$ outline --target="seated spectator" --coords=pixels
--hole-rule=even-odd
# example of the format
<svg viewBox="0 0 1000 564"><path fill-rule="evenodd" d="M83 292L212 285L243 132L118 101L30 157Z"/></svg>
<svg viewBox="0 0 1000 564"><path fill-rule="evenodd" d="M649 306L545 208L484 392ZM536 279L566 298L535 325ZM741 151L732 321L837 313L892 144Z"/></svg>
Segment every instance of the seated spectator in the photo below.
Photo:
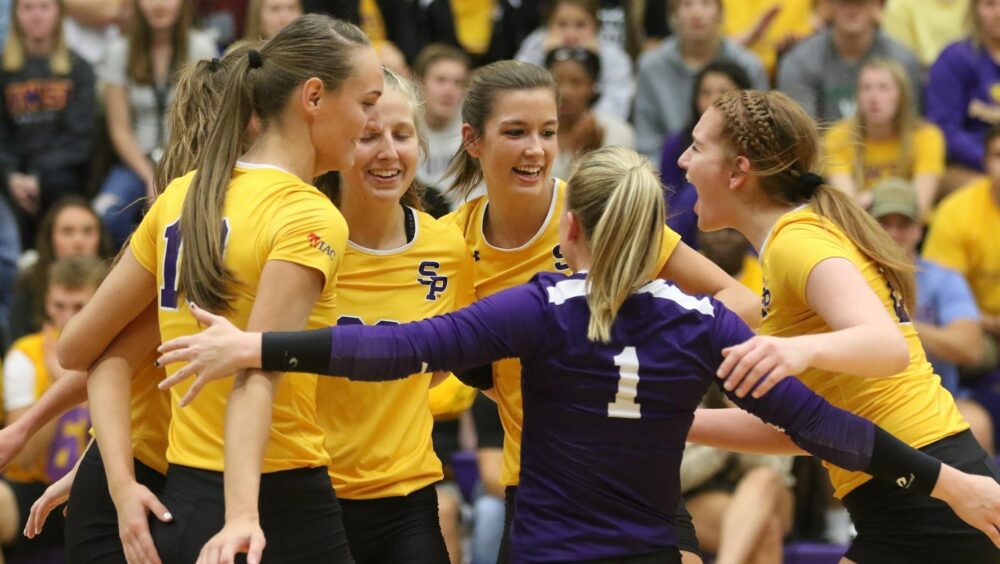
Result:
<svg viewBox="0 0 1000 564"><path fill-rule="evenodd" d="M981 360L983 337L979 311L967 282L961 274L918 256L917 249L925 227L914 187L906 180L890 178L879 183L873 191L871 214L916 264L917 304L913 322L930 361L944 386L954 397L959 410L972 427L973 433L987 452L993 453L993 424L989 413L971 398L971 392L960 387L958 366L973 366Z"/></svg>
<svg viewBox="0 0 1000 564"><path fill-rule="evenodd" d="M107 268L95 257L73 257L60 260L51 265L45 295L46 325L42 331L25 336L14 343L4 362L3 379L3 398L6 425L10 425L21 417L48 388L70 373L59 365L56 354L59 333L72 316L84 307L103 278ZM30 439L4 472L4 478L13 490L21 523L25 523L31 506L45 491L47 487L71 470L89 442L89 415L85 406L80 406L48 424ZM11 562L46 562L43 556L59 549L64 542L61 510L49 515L50 521L40 534L31 539L19 536L5 551Z"/></svg>
<svg viewBox="0 0 1000 564"><path fill-rule="evenodd" d="M472 564L493 564L498 562L498 556L505 525L505 487L501 481L501 472L503 464L503 447L504 433L496 404L480 393L475 399L472 408L477 440L477 460L480 476L473 505L473 525L470 542Z"/></svg>
<svg viewBox="0 0 1000 564"><path fill-rule="evenodd" d="M711 232L698 232L697 242L700 252L730 276L758 295L763 294L763 274L758 258L746 238L736 230L727 228Z"/></svg>
<svg viewBox="0 0 1000 564"><path fill-rule="evenodd" d="M10 339L14 340L31 333L41 330L44 313L44 293L42 289L46 288L49 268L54 261L75 256L88 256L106 259L111 256L110 241L104 231L99 218L82 197L67 197L55 205L43 219L37 237L37 260L19 274L15 283L10 321Z"/></svg>
<svg viewBox="0 0 1000 564"><path fill-rule="evenodd" d="M460 150L462 125L461 106L466 91L470 73L470 60L464 52L453 46L442 44L433 44L424 49L416 59L414 70L425 97L421 119L423 123L421 129L427 136L427 149L416 177L426 188L423 198L425 209L433 216L440 217L450 211L455 206L445 196L449 183L444 176L453 155Z"/></svg>
<svg viewBox="0 0 1000 564"><path fill-rule="evenodd" d="M412 72L408 65L404 55L395 44L389 41L382 41L375 44L375 50L383 67L408 80L412 80Z"/></svg>
<svg viewBox="0 0 1000 564"><path fill-rule="evenodd" d="M813 32L815 24L812 0L723 0L724 10L724 31L725 35L753 51L761 60L769 76L773 76L779 56Z"/></svg>
<svg viewBox="0 0 1000 564"><path fill-rule="evenodd" d="M10 329L9 325L10 309L12 304L14 283L17 275L17 262L21 252L21 246L16 221L5 199L0 196L0 353L4 353L10 342Z"/></svg>
<svg viewBox="0 0 1000 564"><path fill-rule="evenodd" d="M1000 126L995 126L986 133L984 165L987 175L954 192L940 203L932 219L923 250L924 257L941 265L955 270L965 276L974 295L982 317L982 325L987 336L986 349L980 367L987 370L997 367L997 343L1000 338L1000 248L1000 185Z"/></svg>
<svg viewBox="0 0 1000 564"><path fill-rule="evenodd" d="M140 201L145 197L150 199L155 195L154 167L161 157L168 133L165 122L167 108L173 93L173 75L181 65L192 60L212 58L218 54L214 42L207 36L190 30L191 3L180 0L137 0L128 38L118 38L109 48L108 56L100 69L100 77L103 82L107 117L107 128L119 162L111 168L93 205L109 231L116 246L120 246L136 225L143 209Z"/></svg>
<svg viewBox="0 0 1000 564"><path fill-rule="evenodd" d="M918 58L924 67L930 66L947 45L968 35L969 0L938 0L930 3L925 0L886 0L881 21L883 29L888 36L910 49Z"/></svg>
<svg viewBox="0 0 1000 564"><path fill-rule="evenodd" d="M244 34L244 40L266 40L271 38L292 21L303 13L302 6L300 0L250 0L247 11L246 30Z"/></svg>
<svg viewBox="0 0 1000 564"><path fill-rule="evenodd" d="M637 150L653 162L659 162L664 141L667 137L682 130L691 120L691 100L695 78L702 68L717 60L730 60L745 70L754 89L766 90L769 85L768 77L759 59L749 51L721 34L722 9L721 0L672 0L669 5L672 24L676 34L640 57L637 88L632 119L637 135Z"/></svg>
<svg viewBox="0 0 1000 564"><path fill-rule="evenodd" d="M124 0L63 0L65 15L63 31L67 46L95 68L104 60L109 45L119 34L121 24L126 22L131 11L133 2Z"/></svg>
<svg viewBox="0 0 1000 564"><path fill-rule="evenodd" d="M983 171L984 155L983 136L991 126L1000 124L1000 66L994 56L1000 49L1000 4L993 0L972 0L971 19L973 24L972 35L945 48L930 69L926 89L926 116L942 129L946 140L948 168L942 183L942 190L945 195L974 180Z"/></svg>
<svg viewBox="0 0 1000 564"><path fill-rule="evenodd" d="M433 446L436 456L441 460L444 476L444 480L436 485L441 532L447 548L451 564L461 564L463 560L461 520L461 510L463 502L461 489L455 479L452 461L454 454L462 449L461 432L461 417L471 408L478 391L461 383L456 377L449 375L444 381L430 389L428 399L431 412L434 417L434 425L432 433Z"/></svg>
<svg viewBox="0 0 1000 564"><path fill-rule="evenodd" d="M96 115L94 75L88 64L68 49L62 37L62 13L59 0L14 0L13 24L3 52L0 73L0 110L0 173L21 228L21 240L30 247L40 219L50 207L62 197L83 192L86 165L93 145Z"/></svg>
<svg viewBox="0 0 1000 564"><path fill-rule="evenodd" d="M551 173L554 177L568 179L576 160L591 150L616 145L634 149L635 137L632 127L625 121L612 114L607 114L598 109L597 79L600 75L601 60L594 52L578 47L561 47L547 53L545 65L556 78L560 98L558 139L559 153L554 162Z"/></svg>
<svg viewBox="0 0 1000 564"><path fill-rule="evenodd" d="M692 518L699 543L703 551L716 555L716 564L782 563L783 540L791 527L793 506L791 468L793 458L784 456L736 454L723 450L689 443L685 449L680 471L681 490ZM730 407L716 387L706 397L703 405L710 407Z"/></svg>
<svg viewBox="0 0 1000 564"><path fill-rule="evenodd" d="M897 177L912 181L917 191L921 214L928 214L934 204L945 163L944 139L941 131L934 125L920 118L914 106L913 91L904 69L894 61L882 59L870 59L862 68L858 77L857 100L858 109L854 116L838 122L826 133L824 141L827 162L826 173L831 184L854 197L866 209L871 203L872 189L880 181L890 177Z"/></svg>
<svg viewBox="0 0 1000 564"><path fill-rule="evenodd" d="M560 47L588 49L598 54L600 61L597 88L600 96L593 109L607 115L627 120L634 89L631 59L619 45L599 40L598 2L594 0L555 0L548 11L544 27L533 32L525 38L515 58L541 66L545 64L547 52Z"/></svg>
<svg viewBox="0 0 1000 564"><path fill-rule="evenodd" d="M666 190L665 195L667 207L668 225L681 236L683 241L693 248L698 248L697 233L697 216L693 209L697 196L693 186L686 181L686 173L677 164L680 157L692 143L692 132L701 116L719 96L731 91L751 88L750 80L743 68L730 61L723 60L714 62L702 69L695 78L693 92L691 97L692 113L688 125L681 131L668 137L664 144L660 164L661 178Z"/></svg>
<svg viewBox="0 0 1000 564"><path fill-rule="evenodd" d="M921 84L921 65L915 56L905 47L884 35L878 28L878 16L880 0L830 0L831 23L828 28L801 42L788 52L779 65L777 80L777 87L799 102L811 116L825 122L833 122L852 116L856 108L856 85L858 74L863 64L872 58L878 57L897 61L905 68L912 84Z"/></svg>

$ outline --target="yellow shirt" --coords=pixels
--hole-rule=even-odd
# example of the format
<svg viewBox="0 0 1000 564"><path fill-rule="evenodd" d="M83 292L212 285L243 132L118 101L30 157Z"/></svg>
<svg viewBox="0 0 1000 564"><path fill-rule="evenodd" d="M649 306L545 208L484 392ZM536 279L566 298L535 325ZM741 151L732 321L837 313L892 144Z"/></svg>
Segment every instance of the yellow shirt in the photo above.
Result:
<svg viewBox="0 0 1000 564"><path fill-rule="evenodd" d="M171 416L170 397L169 392L161 390L156 386L165 376L164 369L152 366L158 355L154 351L144 363L145 369L133 377L131 387L131 437L134 457L147 466L165 475L167 468L166 452L168 445L168 429Z"/></svg>
<svg viewBox="0 0 1000 564"><path fill-rule="evenodd" d="M572 271L562 257L559 247L559 218L564 214L565 182L556 179L548 216L536 235L521 247L514 249L503 249L492 246L485 238L483 230L483 218L489 201L485 195L465 203L442 220L454 222L464 234L466 245L473 255L473 272L475 299L482 299L508 288L528 282L537 272L557 272L571 275ZM504 431L504 460L501 481L504 485L516 485L519 480L521 431L523 416L521 394L521 366L518 359L505 359L492 364L500 416ZM679 235L664 226L664 235L657 267L657 273L661 270L680 241Z"/></svg>
<svg viewBox="0 0 1000 564"><path fill-rule="evenodd" d="M476 390L464 384L452 375L430 390L428 401L431 412L435 421L453 420L457 418L472 406L476 396Z"/></svg>
<svg viewBox="0 0 1000 564"><path fill-rule="evenodd" d="M763 290L763 284L761 267L758 258L751 253L747 253L744 258L743 265L738 281L752 291L757 295L761 295Z"/></svg>
<svg viewBox="0 0 1000 564"><path fill-rule="evenodd" d="M759 329L760 334L787 337L831 332L830 327L806 303L806 284L812 269L825 259L837 257L845 258L855 265L891 315L896 319L909 347L910 361L907 369L892 377L878 378L863 377L811 368L800 374L799 378L815 392L837 406L871 420L912 447L919 448L968 428L967 424L959 413L952 397L941 385L926 357L916 332L904 309L892 293L877 264L868 258L833 224L805 207L785 214L773 228L761 252L761 262L764 276L763 319ZM840 498L870 479L869 475L859 472L850 472L827 464L836 497Z"/></svg>
<svg viewBox="0 0 1000 564"><path fill-rule="evenodd" d="M882 27L888 36L904 45L914 52L924 66L930 66L947 45L968 35L968 15L970 2L966 0L887 0L882 17Z"/></svg>
<svg viewBox="0 0 1000 564"><path fill-rule="evenodd" d="M944 199L939 205L930 227L923 251L926 258L953 269L963 274L969 283L980 309L988 315L1000 315L1000 205L991 193L991 185L988 177L973 182Z"/></svg>
<svg viewBox="0 0 1000 564"><path fill-rule="evenodd" d="M406 495L442 479L442 465L433 450L431 435L434 420L427 401L431 375L427 373L389 382L353 382L345 378L321 378L317 390L318 419L326 434L326 448L331 458L330 477L338 496L347 499L367 499ZM453 311L471 290L471 263L461 235L454 226L440 222L425 213L418 213L414 239L403 247L393 250L369 250L349 242L338 279L337 323L341 325L363 323L367 325L405 323Z"/></svg>
<svg viewBox="0 0 1000 564"><path fill-rule="evenodd" d="M777 59L778 47L787 37L792 36L803 38L812 32L812 0L723 0L723 33L730 37L739 36L749 31L759 20L762 14L775 5L781 5L781 10L767 30L751 48L761 60L769 74L773 75Z"/></svg>
<svg viewBox="0 0 1000 564"><path fill-rule="evenodd" d="M851 124L851 120L844 120L835 124L827 133L824 140L824 146L827 162L826 170L828 174L845 173L855 176L855 148L863 144L864 148L863 158L864 166L863 176L864 185L860 187L863 191L871 190L880 181L890 177L897 177L911 179L920 174L943 174L945 166L945 146L943 134L937 126L927 122L921 123L914 132L912 168L906 171L899 170L899 159L901 144L898 138L883 140L869 140L857 139Z"/></svg>
<svg viewBox="0 0 1000 564"><path fill-rule="evenodd" d="M347 237L347 223L326 196L290 173L267 165L237 165L226 193L220 236L225 233L226 246L224 264L241 282L233 288L232 313L228 317L237 327L245 328L253 305L262 269L267 261L280 260L314 269L324 276L324 286L306 327L313 328L327 327L335 324L334 305L336 273L343 258ZM163 341L200 332L183 296L176 296L180 213L194 173L175 180L153 205L131 239L131 250L141 265L156 276L159 289L159 325ZM261 469L265 473L299 468L327 466L329 459L323 447L323 433L316 421L316 375L287 374L275 390L271 428ZM226 403L233 384L229 378L207 384L192 404L182 409L177 404L194 379L172 388L172 414L169 430L168 462L216 472L223 469L223 435ZM168 375L176 371L181 364L166 366Z"/></svg>
<svg viewBox="0 0 1000 564"><path fill-rule="evenodd" d="M496 0L450 0L456 35L459 42L464 49L471 54L478 55L485 53L488 49L491 41L493 22L493 14L496 7Z"/></svg>
<svg viewBox="0 0 1000 564"><path fill-rule="evenodd" d="M88 432L90 425L86 407L78 407L61 417L51 443L44 454L34 460L21 463L11 463L4 472L5 479L25 483L52 483L72 468L85 449L90 439ZM11 407L11 410L28 407L40 398L53 384L44 359L45 334L40 332L23 336L12 344L9 358L18 357L16 361L12 360L8 365L11 371L4 374L4 388L23 387L24 383L31 385L31 403ZM18 370L24 360L30 364L30 372ZM33 377L33 381L12 382L12 380ZM18 393L18 403L29 398Z"/></svg>
<svg viewBox="0 0 1000 564"><path fill-rule="evenodd" d="M375 0L361 0L359 5L360 27L368 37L372 44L377 46L387 41L387 36L384 23L381 12Z"/></svg>

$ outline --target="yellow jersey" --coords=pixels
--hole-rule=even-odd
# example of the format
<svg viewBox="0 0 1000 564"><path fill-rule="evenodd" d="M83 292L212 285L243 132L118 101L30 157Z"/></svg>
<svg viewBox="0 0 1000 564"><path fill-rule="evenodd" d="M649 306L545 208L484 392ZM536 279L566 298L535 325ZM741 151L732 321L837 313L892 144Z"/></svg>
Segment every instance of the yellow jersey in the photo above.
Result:
<svg viewBox="0 0 1000 564"><path fill-rule="evenodd" d="M945 144L942 132L936 125L926 122L920 124L914 132L912 162L911 170L899 170L899 159L902 148L900 138L880 140L857 139L851 120L844 120L835 124L825 135L824 146L827 162L826 170L828 174L847 173L856 179L856 147L864 146L862 157L863 161L861 175L863 186L857 187L864 192L870 190L881 181L890 177L909 179L921 174L943 174L945 167Z"/></svg>
<svg viewBox="0 0 1000 564"><path fill-rule="evenodd" d="M329 474L338 497L348 499L369 499L406 495L442 479L442 464L433 451L431 435L434 420L427 401L431 374L425 373L389 382L353 382L345 378L321 378L317 390L318 419L325 432L325 444L331 460ZM454 226L439 222L429 215L407 208L406 213L416 213L414 238L404 246L391 250L373 250L348 242L338 281L337 324L383 325L409 322L456 310L471 290L471 262L460 233Z"/></svg>
<svg viewBox="0 0 1000 564"><path fill-rule="evenodd" d="M501 291L527 282L538 272L558 272L568 276L572 274L570 267L564 260L559 247L559 219L563 215L566 183L555 178L549 211L540 229L530 240L520 247L512 249L496 248L486 240L483 229L483 222L488 203L487 195L469 201L441 220L455 223L464 235L465 243L473 258L473 275L475 299L482 299ZM518 359L505 359L493 363L493 376L501 422L504 429L504 462L500 483L510 486L519 484L520 444L523 415L521 393L521 366ZM680 240L680 236L665 226L663 239L655 273L660 272Z"/></svg>
<svg viewBox="0 0 1000 564"><path fill-rule="evenodd" d="M777 4L782 8L766 31L754 45L750 48L761 60L769 74L773 75L776 64L779 45L789 37L804 38L812 32L812 13L813 9L811 0L723 0L723 32L726 36L735 37L748 32L759 20L764 13Z"/></svg>
<svg viewBox="0 0 1000 564"><path fill-rule="evenodd" d="M449 375L446 379L430 390L428 401L431 413L435 421L454 420L471 407L478 391L464 384L453 375Z"/></svg>
<svg viewBox="0 0 1000 564"><path fill-rule="evenodd" d="M953 269L964 275L969 283L980 309L988 315L1000 315L1000 190L992 190L990 179L984 178L973 182L945 198L939 205L931 223L923 251L926 258Z"/></svg>
<svg viewBox="0 0 1000 564"><path fill-rule="evenodd" d="M322 291L307 324L308 329L335 325L334 305L336 273L343 258L347 237L347 223L327 197L289 172L266 165L237 163L225 196L223 223L218 230L225 243L224 264L241 282L234 287L229 318L237 327L245 328L253 306L262 269L267 261L280 260L320 271L324 279ZM131 249L139 263L157 277L160 333L163 341L200 332L201 328L190 314L186 301L177 295L177 277L181 247L179 223L184 200L194 172L174 180L150 209L131 239ZM316 375L287 374L275 390L271 428L261 470L266 473L298 468L327 466L329 461L323 445L323 433L316 421ZM226 403L233 384L229 378L207 384L195 400L183 409L177 403L193 382L193 378L171 389L172 415L169 428L167 458L170 463L214 471L223 471L223 437ZM175 373L181 364L166 366L167 374Z"/></svg>
<svg viewBox="0 0 1000 564"><path fill-rule="evenodd" d="M969 35L969 12L970 6L968 0L886 0L880 24L887 35L907 47L918 57L924 66L928 67L936 61L941 51L952 42L961 40Z"/></svg>
<svg viewBox="0 0 1000 564"><path fill-rule="evenodd" d="M760 263L757 257L751 253L747 253L744 257L743 265L738 280L743 285L748 288L756 295L762 295L763 287L762 273Z"/></svg>
<svg viewBox="0 0 1000 564"><path fill-rule="evenodd" d="M88 432L90 426L89 415L86 407L80 406L72 409L57 420L54 436L44 455L30 461L11 463L4 472L4 477L8 480L25 483L40 483L51 484L72 469L78 459L83 453L90 439ZM44 359L45 334L40 332L23 336L12 344L4 370L4 380L3 384L6 413L32 406L53 384Z"/></svg>
<svg viewBox="0 0 1000 564"><path fill-rule="evenodd" d="M806 206L787 213L779 219L765 242L760 254L764 284L762 318L758 334L785 337L832 332L825 321L810 308L806 300L806 284L812 269L827 258L845 258L854 264L893 318L898 320L900 329L909 346L910 362L905 370L891 377L881 378L864 377L810 368L797 375L807 386L833 404L872 421L914 448L919 448L969 428L957 409L953 398L941 385L930 364L907 312L875 262L862 253L848 237L833 223L819 216ZM871 476L825 464L829 471L836 497L840 498L869 480Z"/></svg>
<svg viewBox="0 0 1000 564"><path fill-rule="evenodd" d="M463 49L473 55L480 55L486 52L489 48L492 36L494 13L497 7L497 0L482 0L478 1L458 0L450 0L456 36Z"/></svg>
<svg viewBox="0 0 1000 564"><path fill-rule="evenodd" d="M131 438L134 457L147 466L162 474L166 474L167 466L166 454L168 443L168 430L171 417L170 393L159 389L158 384L165 376L164 369L152 365L158 356L154 350L144 362L145 368L133 377L131 385Z"/></svg>

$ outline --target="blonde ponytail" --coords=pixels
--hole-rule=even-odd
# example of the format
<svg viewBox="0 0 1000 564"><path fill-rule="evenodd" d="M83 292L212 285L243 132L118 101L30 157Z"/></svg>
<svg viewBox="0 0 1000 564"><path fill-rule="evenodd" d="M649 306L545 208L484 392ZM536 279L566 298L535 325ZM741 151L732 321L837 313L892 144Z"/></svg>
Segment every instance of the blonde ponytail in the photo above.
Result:
<svg viewBox="0 0 1000 564"><path fill-rule="evenodd" d="M597 342L610 342L611 328L620 308L627 298L650 279L661 246L665 216L662 186L650 162L633 151L620 147L608 147L591 152L583 158L567 185L567 207L578 218L589 241L592 263L587 278L587 300L590 312L588 339Z"/></svg>

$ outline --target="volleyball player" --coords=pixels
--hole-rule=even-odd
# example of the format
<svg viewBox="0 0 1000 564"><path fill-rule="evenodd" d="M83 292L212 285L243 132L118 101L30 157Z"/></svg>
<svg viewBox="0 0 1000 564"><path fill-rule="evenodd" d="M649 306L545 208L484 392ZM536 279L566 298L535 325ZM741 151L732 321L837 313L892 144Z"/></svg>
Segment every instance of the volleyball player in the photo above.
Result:
<svg viewBox="0 0 1000 564"><path fill-rule="evenodd" d="M964 471L1000 481L1000 469L976 442L950 395L933 372L908 314L916 297L912 264L867 212L812 172L819 169L820 144L815 124L793 100L778 92L743 91L724 95L703 115L693 135L694 142L679 162L698 192L699 227L706 231L729 227L739 230L759 251L764 279L761 336L728 350L718 373L737 394L764 395L780 378L793 374L835 405L869 419L910 445ZM964 515L961 509L873 479L867 473L827 464L837 497L843 500L859 533L845 556L851 561L962 562L1000 562L1000 531L980 515ZM783 440L764 425L733 410L700 414L691 439L737 450Z"/></svg>
<svg viewBox="0 0 1000 564"><path fill-rule="evenodd" d="M679 486L679 464L692 415L723 359L723 350L754 335L740 319L713 299L688 296L666 282L648 280L661 246L664 211L658 176L645 159L623 148L606 148L587 155L567 186L559 239L567 261L578 273L568 277L542 272L529 283L501 292L456 313L398 326L342 326L302 333L242 333L225 319L199 310L194 313L209 329L203 333L164 343L160 362L191 361L175 378L195 373L208 380L235 370L259 365L279 369L294 365L316 373L343 374L366 381L402 377L419 369L460 369L514 356L523 362L525 424L520 492L515 503L510 555L512 562L680 562L674 525ZM838 464L892 480L909 474L912 489L962 501L1000 488L986 478L965 475L905 445L867 421L826 403L796 380L787 379L761 400L727 392L737 404L786 429L799 445Z"/></svg>

